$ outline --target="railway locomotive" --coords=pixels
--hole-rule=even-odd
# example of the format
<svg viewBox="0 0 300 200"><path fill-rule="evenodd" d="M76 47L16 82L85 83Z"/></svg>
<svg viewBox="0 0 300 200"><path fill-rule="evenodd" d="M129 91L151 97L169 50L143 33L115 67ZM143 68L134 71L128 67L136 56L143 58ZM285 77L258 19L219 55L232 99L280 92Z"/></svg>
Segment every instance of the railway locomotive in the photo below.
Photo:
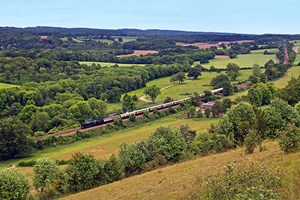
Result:
<svg viewBox="0 0 300 200"><path fill-rule="evenodd" d="M104 124L107 124L112 122L116 119L124 119L129 118L129 116L133 114L133 115L138 116L144 114L145 112L149 112L150 113L156 110L160 110L171 107L176 106L191 99L191 97L189 97L182 99L173 101L171 102L158 105L129 112L128 112L118 115L111 116L103 118L96 120L86 121L81 124L81 129L84 129L92 127L97 126ZM223 88L217 88L219 89L212 90L211 93L214 94L218 94L223 92ZM200 97L203 98L205 94L199 94Z"/></svg>

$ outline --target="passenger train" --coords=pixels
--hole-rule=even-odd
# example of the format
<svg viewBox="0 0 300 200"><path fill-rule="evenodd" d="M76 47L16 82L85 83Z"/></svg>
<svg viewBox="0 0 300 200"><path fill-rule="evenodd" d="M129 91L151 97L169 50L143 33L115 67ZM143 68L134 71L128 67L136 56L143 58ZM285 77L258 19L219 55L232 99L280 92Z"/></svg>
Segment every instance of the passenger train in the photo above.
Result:
<svg viewBox="0 0 300 200"><path fill-rule="evenodd" d="M119 119L124 119L129 118L129 116L133 114L137 116L144 114L144 112L148 111L150 113L154 111L155 110L159 110L171 107L176 106L191 99L191 97L189 97L182 99L173 101L171 102L158 105L146 108L133 111L124 113L119 115L111 116L103 118L102 118L98 120L87 121L81 124L81 129L84 129L109 123L113 122L116 119L121 118ZM212 90L211 93L214 94L218 94L223 92L223 88L217 88L219 89ZM199 95L202 99L203 98L205 94L201 94Z"/></svg>

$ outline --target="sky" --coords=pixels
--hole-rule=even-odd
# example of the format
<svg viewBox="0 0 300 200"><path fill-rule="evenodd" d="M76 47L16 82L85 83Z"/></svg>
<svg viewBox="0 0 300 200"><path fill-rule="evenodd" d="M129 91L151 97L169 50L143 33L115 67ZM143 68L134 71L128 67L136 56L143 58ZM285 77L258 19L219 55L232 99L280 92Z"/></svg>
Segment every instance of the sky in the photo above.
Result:
<svg viewBox="0 0 300 200"><path fill-rule="evenodd" d="M55 0L1 0L0 5L0 26L28 27L41 26L70 27L79 27L109 29L131 28L146 29L182 30L191 31L245 33L253 33L258 34L267 33L290 34L300 34L300 28L299 24L300 20L300 0L145 0Z"/></svg>

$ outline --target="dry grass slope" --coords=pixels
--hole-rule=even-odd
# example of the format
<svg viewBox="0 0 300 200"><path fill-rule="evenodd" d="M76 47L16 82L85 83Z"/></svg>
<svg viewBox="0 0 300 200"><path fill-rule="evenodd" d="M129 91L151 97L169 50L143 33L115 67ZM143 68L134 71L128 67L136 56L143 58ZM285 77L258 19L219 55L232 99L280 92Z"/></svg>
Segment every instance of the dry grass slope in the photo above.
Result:
<svg viewBox="0 0 300 200"><path fill-rule="evenodd" d="M272 169L279 167L279 169L285 173L284 183L285 187L281 194L283 199L300 199L300 172L299 168L300 164L300 153L286 155L280 150L276 141L269 141L265 143L267 150L262 152L257 151L251 155L244 155L244 149L240 148L230 151L224 153L216 154L201 158L173 165L160 169L149 172L106 185L100 187L63 198L65 200L83 200L87 199L92 200L104 199L102 200L122 199L184 199L188 193L194 192L200 189L199 183L223 172L225 164L233 164L241 166L249 166L252 162L264 163Z"/></svg>

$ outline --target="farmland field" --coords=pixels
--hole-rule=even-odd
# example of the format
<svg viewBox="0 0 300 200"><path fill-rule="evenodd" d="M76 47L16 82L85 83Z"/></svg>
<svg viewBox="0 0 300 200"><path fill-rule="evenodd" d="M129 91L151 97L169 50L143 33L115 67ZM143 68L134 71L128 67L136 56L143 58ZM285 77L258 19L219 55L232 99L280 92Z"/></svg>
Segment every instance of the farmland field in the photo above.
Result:
<svg viewBox="0 0 300 200"><path fill-rule="evenodd" d="M259 53L251 53L253 54L237 55L239 56L235 59L231 59L227 60L228 59L217 58L212 60L211 59L209 63L205 64L203 64L204 67L209 68L212 66L216 67L217 68L226 68L226 65L229 63L234 63L238 65L243 68L244 67L251 67L255 64L263 65L268 61L272 59L272 60L276 61L276 59L275 54L268 55L264 55ZM199 63L200 62L195 62L194 65Z"/></svg>

